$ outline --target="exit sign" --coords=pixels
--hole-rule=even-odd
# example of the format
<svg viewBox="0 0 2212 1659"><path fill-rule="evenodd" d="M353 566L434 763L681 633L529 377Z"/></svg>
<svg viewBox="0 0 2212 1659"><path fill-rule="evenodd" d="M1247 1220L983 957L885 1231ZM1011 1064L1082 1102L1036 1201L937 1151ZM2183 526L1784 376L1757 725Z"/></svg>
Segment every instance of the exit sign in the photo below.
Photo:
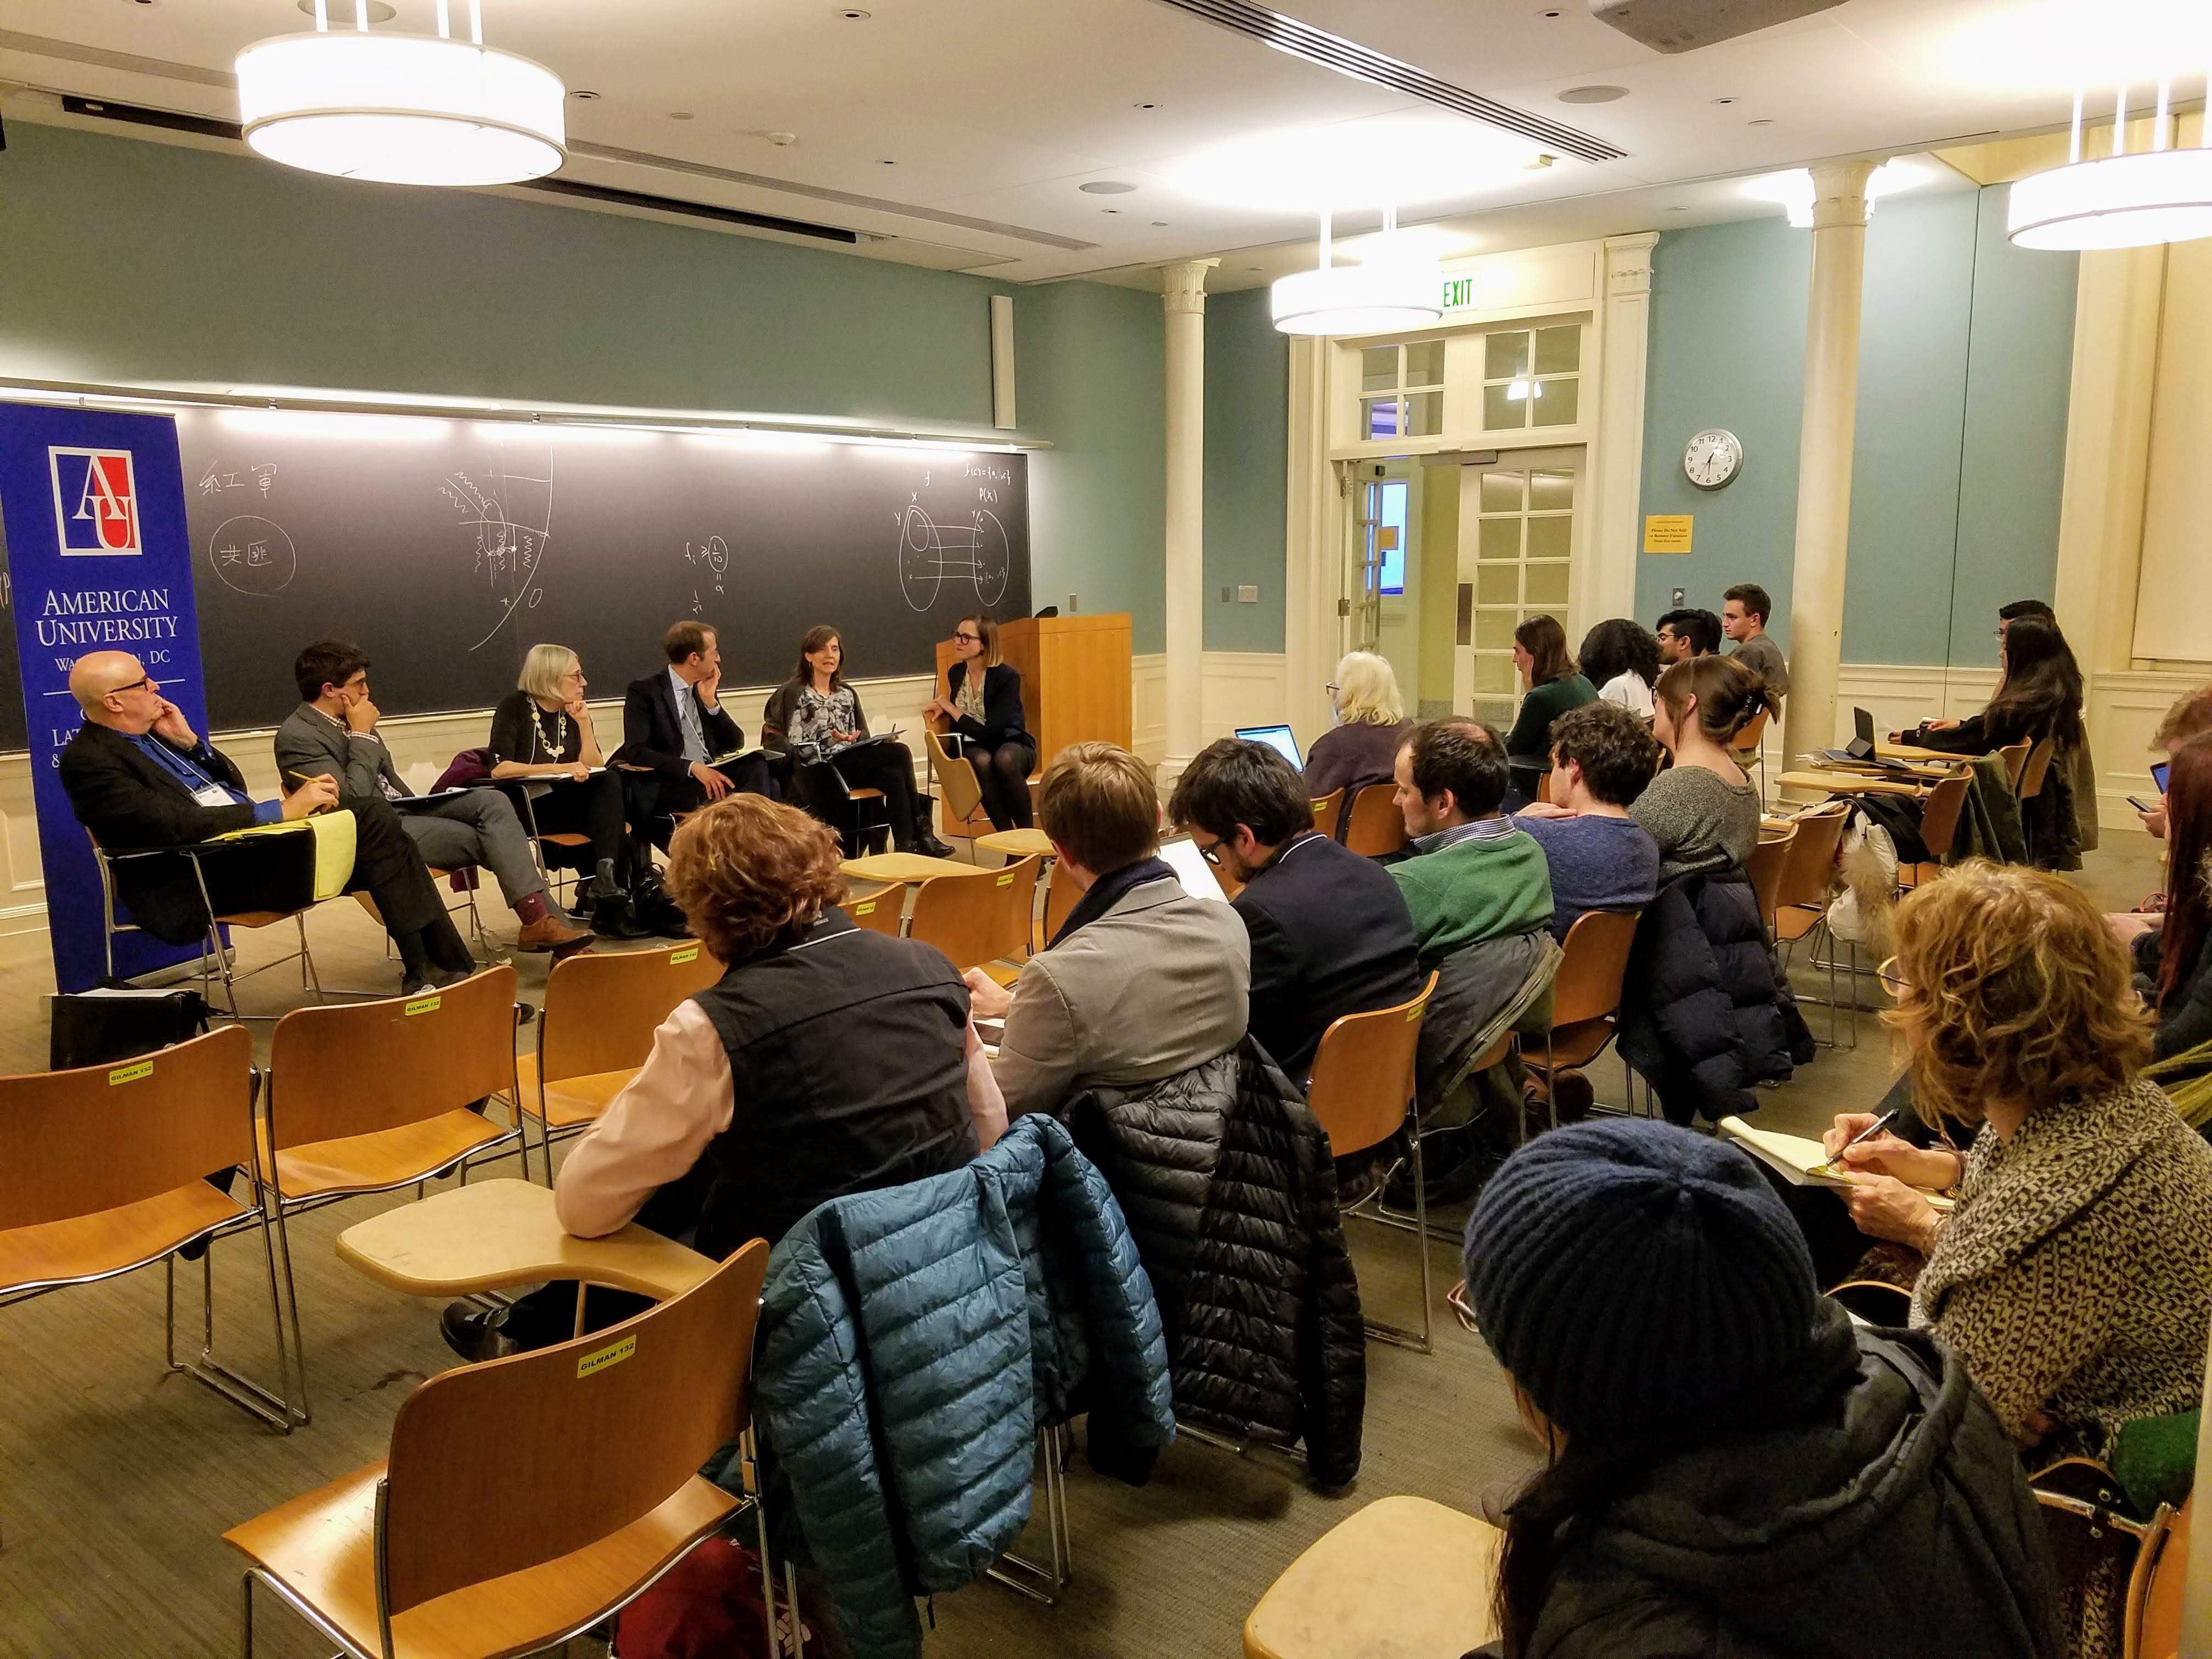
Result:
<svg viewBox="0 0 2212 1659"><path fill-rule="evenodd" d="M1472 307L1475 302L1475 282L1473 276L1447 278L1443 284L1443 310L1449 311Z"/></svg>

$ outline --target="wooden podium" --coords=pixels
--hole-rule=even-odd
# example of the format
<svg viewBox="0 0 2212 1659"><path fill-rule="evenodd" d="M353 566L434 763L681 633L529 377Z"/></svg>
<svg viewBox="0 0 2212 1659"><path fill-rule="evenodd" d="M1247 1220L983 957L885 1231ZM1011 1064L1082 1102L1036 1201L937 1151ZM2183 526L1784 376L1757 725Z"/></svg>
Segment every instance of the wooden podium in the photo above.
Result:
<svg viewBox="0 0 2212 1659"><path fill-rule="evenodd" d="M1037 745L1037 773L1064 748L1081 741L1104 741L1131 748L1133 736L1131 620L1126 612L1018 619L999 626L1001 658L1020 673L1027 726ZM988 820L979 809L966 821L945 817L944 834L965 838L988 832ZM955 657L949 639L937 645L938 695L949 695L946 673Z"/></svg>

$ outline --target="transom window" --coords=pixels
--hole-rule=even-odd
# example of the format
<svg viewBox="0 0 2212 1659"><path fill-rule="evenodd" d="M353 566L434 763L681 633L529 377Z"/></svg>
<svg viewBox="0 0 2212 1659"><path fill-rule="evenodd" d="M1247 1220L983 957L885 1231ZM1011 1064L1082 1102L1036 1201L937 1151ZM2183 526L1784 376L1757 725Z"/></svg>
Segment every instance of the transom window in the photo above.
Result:
<svg viewBox="0 0 2212 1659"><path fill-rule="evenodd" d="M1485 337L1483 426L1487 431L1574 425L1578 421L1581 325L1571 324L1534 329L1488 333Z"/></svg>
<svg viewBox="0 0 2212 1659"><path fill-rule="evenodd" d="M1360 439L1365 441L1435 436L1442 433L1445 351L1442 338L1364 349L1361 354Z"/></svg>

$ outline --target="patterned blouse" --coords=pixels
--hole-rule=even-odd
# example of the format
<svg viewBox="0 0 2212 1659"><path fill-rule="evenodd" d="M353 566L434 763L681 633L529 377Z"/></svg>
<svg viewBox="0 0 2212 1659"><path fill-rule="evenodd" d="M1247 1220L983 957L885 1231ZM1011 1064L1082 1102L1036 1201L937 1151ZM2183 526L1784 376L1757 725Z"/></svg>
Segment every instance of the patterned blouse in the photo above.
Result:
<svg viewBox="0 0 2212 1659"><path fill-rule="evenodd" d="M838 732L852 733L862 732L856 696L849 687L840 685L825 696L809 685L801 686L786 737L793 746L813 745L824 757L850 745L854 738L836 737Z"/></svg>

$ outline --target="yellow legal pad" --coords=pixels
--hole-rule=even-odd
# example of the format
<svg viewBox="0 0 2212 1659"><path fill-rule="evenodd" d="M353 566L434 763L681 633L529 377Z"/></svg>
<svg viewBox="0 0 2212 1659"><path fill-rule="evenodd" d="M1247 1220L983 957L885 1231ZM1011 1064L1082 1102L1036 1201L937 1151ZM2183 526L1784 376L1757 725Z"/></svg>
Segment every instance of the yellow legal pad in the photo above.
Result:
<svg viewBox="0 0 2212 1659"><path fill-rule="evenodd" d="M313 897L319 902L341 896L353 872L356 852L356 824L351 811L325 812L307 818L253 826L210 838L217 842L234 842L252 837L311 831L316 839L316 859Z"/></svg>

